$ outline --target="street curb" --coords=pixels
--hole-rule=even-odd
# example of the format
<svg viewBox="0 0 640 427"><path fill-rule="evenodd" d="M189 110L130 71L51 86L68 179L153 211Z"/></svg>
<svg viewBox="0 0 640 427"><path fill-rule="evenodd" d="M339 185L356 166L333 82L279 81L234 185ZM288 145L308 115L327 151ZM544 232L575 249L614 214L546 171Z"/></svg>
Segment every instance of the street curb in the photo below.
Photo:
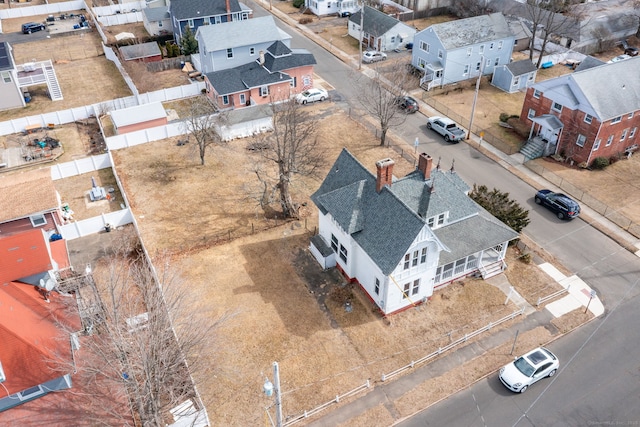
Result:
<svg viewBox="0 0 640 427"><path fill-rule="evenodd" d="M457 389L448 395L439 399L423 408L394 422L391 426L395 426L411 418L420 413L458 393L471 387L477 383L493 375L500 370L501 367L484 375L476 379L472 382L464 386ZM546 346L574 331L590 323L600 317L593 316L592 318L585 322L575 326L575 327L563 333L559 333L550 340L541 345ZM471 363L480 358L485 356L489 352L498 347L495 347L490 350L485 351L484 353L475 357L466 363Z"/></svg>

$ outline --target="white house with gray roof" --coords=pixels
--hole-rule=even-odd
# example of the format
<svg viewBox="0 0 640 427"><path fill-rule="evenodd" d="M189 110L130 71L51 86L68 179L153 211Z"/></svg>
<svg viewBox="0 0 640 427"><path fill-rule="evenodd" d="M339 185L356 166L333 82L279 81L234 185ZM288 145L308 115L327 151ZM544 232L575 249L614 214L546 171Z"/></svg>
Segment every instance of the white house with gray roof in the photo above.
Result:
<svg viewBox="0 0 640 427"><path fill-rule="evenodd" d="M230 22L223 25L213 25L200 27L195 35L199 45L200 71L204 74L229 69L255 61L259 58L261 52L265 52L276 40L281 42L290 49L291 36L276 26L273 16L267 16L246 20Z"/></svg>
<svg viewBox="0 0 640 427"><path fill-rule="evenodd" d="M519 236L516 232L492 216L468 197L469 186L452 170L442 171L439 164L433 169L431 156L420 154L418 168L403 178L393 177L393 160L387 159L376 162L377 176L373 175L344 148L321 186L311 197L319 211L319 233L311 239L310 251L324 268L336 266L348 280L358 283L385 316L422 303L432 297L434 290L460 278L479 273L485 278L501 273L505 267L504 259L508 243Z"/></svg>
<svg viewBox="0 0 640 427"><path fill-rule="evenodd" d="M491 13L493 14L479 16L432 25L415 35L412 53L412 65L416 68L423 71L424 75L421 80L421 86L427 90L431 88L466 80L477 77L481 73L485 75L491 75L496 67L510 62L515 40L507 22L502 13Z"/></svg>
<svg viewBox="0 0 640 427"><path fill-rule="evenodd" d="M170 15L167 6L162 6L160 7L146 7L142 9L143 21L144 27L150 35L164 35L172 33L172 25Z"/></svg>
<svg viewBox="0 0 640 427"><path fill-rule="evenodd" d="M416 32L415 28L405 24L397 19L369 6L365 6L364 11L364 18L361 17L361 10L349 17L348 28L348 34L357 40L362 40L363 44L370 49L384 52L403 47L408 43L412 43ZM363 21L362 30L360 24L361 20Z"/></svg>
<svg viewBox="0 0 640 427"><path fill-rule="evenodd" d="M537 72L537 68L529 59L523 59L525 60L516 61L501 65L495 68L492 78L491 84L509 93L513 93L524 90L535 83Z"/></svg>

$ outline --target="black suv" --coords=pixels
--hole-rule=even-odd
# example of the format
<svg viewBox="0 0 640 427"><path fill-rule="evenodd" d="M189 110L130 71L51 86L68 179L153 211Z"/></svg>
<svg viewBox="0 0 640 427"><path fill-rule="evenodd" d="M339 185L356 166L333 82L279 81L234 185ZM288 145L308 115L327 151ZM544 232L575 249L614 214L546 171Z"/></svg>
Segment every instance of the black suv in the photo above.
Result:
<svg viewBox="0 0 640 427"><path fill-rule="evenodd" d="M561 193L555 193L550 190L545 189L537 192L535 198L535 203L547 207L555 213L559 219L572 219L578 216L580 212L580 208L579 204L569 197Z"/></svg>
<svg viewBox="0 0 640 427"><path fill-rule="evenodd" d="M28 23L22 24L22 33L25 34L31 34L32 32L36 32L42 30L46 28L44 24L40 23L35 23L32 22Z"/></svg>
<svg viewBox="0 0 640 427"><path fill-rule="evenodd" d="M396 98L395 103L402 109L407 113L414 113L419 111L419 105L417 101L413 98L409 96L403 96Z"/></svg>

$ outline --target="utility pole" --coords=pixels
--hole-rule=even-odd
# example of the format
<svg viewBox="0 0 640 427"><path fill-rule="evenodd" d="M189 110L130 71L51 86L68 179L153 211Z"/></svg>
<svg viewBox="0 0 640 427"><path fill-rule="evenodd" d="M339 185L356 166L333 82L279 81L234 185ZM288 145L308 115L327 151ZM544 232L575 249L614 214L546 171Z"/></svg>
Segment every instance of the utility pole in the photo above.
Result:
<svg viewBox="0 0 640 427"><path fill-rule="evenodd" d="M364 13L364 0L361 1L361 5L360 14L361 14L360 21L360 37L359 50L359 61L358 70L361 70L362 66L362 58L363 54L362 50L363 38L364 31L363 33Z"/></svg>
<svg viewBox="0 0 640 427"><path fill-rule="evenodd" d="M477 101L479 90L481 79L483 74L484 64L484 55L479 58L481 59L480 70L478 78L476 82L475 92L473 101L472 105L471 116L466 140L469 140L472 131L472 127L474 119L475 109Z"/></svg>
<svg viewBox="0 0 640 427"><path fill-rule="evenodd" d="M283 427L282 402L281 392L280 388L279 367L277 362L273 362L273 367L274 381L273 385L266 377L263 389L264 392L267 397L271 397L275 392L276 420L276 427Z"/></svg>

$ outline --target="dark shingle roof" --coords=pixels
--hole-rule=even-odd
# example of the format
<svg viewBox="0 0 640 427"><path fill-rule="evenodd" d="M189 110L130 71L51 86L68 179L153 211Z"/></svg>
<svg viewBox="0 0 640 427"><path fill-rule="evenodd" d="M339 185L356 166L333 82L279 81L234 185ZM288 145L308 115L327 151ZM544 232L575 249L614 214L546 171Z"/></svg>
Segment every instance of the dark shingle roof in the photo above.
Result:
<svg viewBox="0 0 640 427"><path fill-rule="evenodd" d="M276 41L266 50L273 56L280 56L284 55L291 54L292 51L285 44L280 41Z"/></svg>
<svg viewBox="0 0 640 427"><path fill-rule="evenodd" d="M146 17L149 22L156 22L164 20L170 17L167 7L146 7L142 9L142 12Z"/></svg>
<svg viewBox="0 0 640 427"><path fill-rule="evenodd" d="M363 26L363 31L377 37L382 36L400 22L399 20L369 6L365 6ZM359 27L361 20L361 11L359 11L349 17L349 21L356 23Z"/></svg>
<svg viewBox="0 0 640 427"><path fill-rule="evenodd" d="M287 81L291 80L290 76L284 73L277 72L271 73L263 67L260 66L258 62L251 62L251 63L243 65L230 69L207 73L206 77L215 89L218 95L227 95L244 91L248 89L272 84L281 81Z"/></svg>
<svg viewBox="0 0 640 427"><path fill-rule="evenodd" d="M592 56L586 56L580 63L576 68L575 71L582 71L605 64L605 62L599 59Z"/></svg>
<svg viewBox="0 0 640 427"><path fill-rule="evenodd" d="M183 20L195 18L207 17L225 14L227 12L226 3L228 1L230 6L230 13L239 12L242 10L237 0L171 0L170 10L171 14L179 20Z"/></svg>
<svg viewBox="0 0 640 427"><path fill-rule="evenodd" d="M161 55L161 52L157 42L149 42L145 43L124 46L118 47L123 56L125 60L129 60L138 59Z"/></svg>
<svg viewBox="0 0 640 427"><path fill-rule="evenodd" d="M307 51L302 49L297 49L293 51L286 47L282 42L278 41L273 44L268 48L264 58L265 58L264 68L272 72L283 71L299 67L311 65L315 65L316 63L315 57ZM272 54L272 50L281 53L278 55ZM275 47L273 45L281 45Z"/></svg>
<svg viewBox="0 0 640 427"><path fill-rule="evenodd" d="M525 60L515 61L508 64L506 66L511 72L514 76L518 76L526 74L537 70L537 68L529 59L523 59Z"/></svg>
<svg viewBox="0 0 640 427"><path fill-rule="evenodd" d="M13 62L10 53L10 48L7 42L0 42L0 70L9 70L13 69Z"/></svg>
<svg viewBox="0 0 640 427"><path fill-rule="evenodd" d="M402 259L420 231L427 225L427 219L443 213L449 212L447 225L433 231L434 240L439 240L442 249L451 251L441 253L441 261L454 260L515 238L518 234L490 215L467 196L468 186L455 172L432 169L430 180L425 180L421 172L415 171L404 177L393 182L391 186L376 192L376 178L344 148L321 185L311 198L323 214L330 213L332 217L359 245L386 275L390 274Z"/></svg>

